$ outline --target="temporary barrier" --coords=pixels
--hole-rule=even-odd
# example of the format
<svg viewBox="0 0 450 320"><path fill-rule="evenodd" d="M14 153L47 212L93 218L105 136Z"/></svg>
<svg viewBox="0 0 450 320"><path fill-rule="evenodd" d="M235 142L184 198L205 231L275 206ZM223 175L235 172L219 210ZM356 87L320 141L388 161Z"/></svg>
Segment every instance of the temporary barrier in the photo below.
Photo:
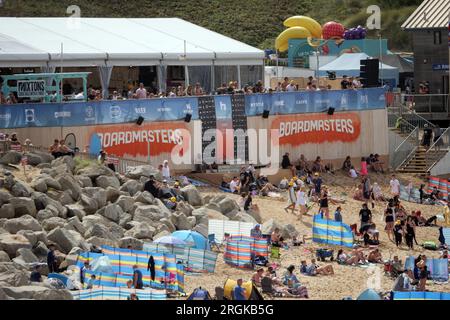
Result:
<svg viewBox="0 0 450 320"><path fill-rule="evenodd" d="M168 253L175 254L176 260L182 262L186 269L190 271L209 272L214 273L216 264L218 254L215 252L206 250L198 249L194 249L189 247L176 245L172 245L152 243L144 243L143 251L162 253Z"/></svg>
<svg viewBox="0 0 450 320"><path fill-rule="evenodd" d="M143 273L145 282L153 287L167 288L162 283L167 283L166 279L175 279L173 289L184 293L184 269L182 264L178 264L175 255L166 253L154 253L109 247L104 246L101 254L88 252L82 253L78 256L77 266L82 267L85 261L90 261L104 255L108 256L112 266L113 274L108 274L104 275L102 285L107 286L114 286L118 285L126 286L126 282L130 279L134 271L132 266L137 265L138 269ZM155 281L150 282L150 271L148 269L149 256L153 256L155 263ZM112 277L115 275L119 275L124 277Z"/></svg>
<svg viewBox="0 0 450 320"><path fill-rule="evenodd" d="M444 292L420 292L412 291L410 292L393 292L393 300L450 300L450 293Z"/></svg>
<svg viewBox="0 0 450 320"><path fill-rule="evenodd" d="M319 215L315 215L313 223L313 242L321 243L324 244L351 247L353 246L353 234L351 228L347 225L343 223L330 220L322 219Z"/></svg>
<svg viewBox="0 0 450 320"><path fill-rule="evenodd" d="M56 103L2 105L0 112L0 128L45 127L56 127L81 126L135 122L139 117L143 117L146 121L156 122L182 120L188 114L192 115L191 120L199 119L199 97L194 97L179 97L180 98L118 100L112 101L107 100L103 101ZM320 113L332 106L337 111L350 111L384 109L386 105L384 88L367 88L369 89L296 92L245 95L245 116L254 116L263 114L264 110L269 110L271 114ZM212 96L216 107L218 120L224 112L232 113L234 100L227 96Z"/></svg>
<svg viewBox="0 0 450 320"><path fill-rule="evenodd" d="M167 294L165 290L161 290L149 289L140 290L124 288L114 288L101 286L101 287L91 289L75 291L70 291L73 296L74 300L130 300L131 294L135 293L139 300L166 300Z"/></svg>
<svg viewBox="0 0 450 320"><path fill-rule="evenodd" d="M214 234L215 241L218 243L222 243L224 239L224 234L233 235L238 235L249 236L251 235L251 231L254 227L254 223L249 223L236 221L222 220L208 220L208 234Z"/></svg>
<svg viewBox="0 0 450 320"><path fill-rule="evenodd" d="M429 179L428 189L428 193L432 192L434 188L437 188L444 199L448 199L448 195L450 188L450 182L446 179L430 176Z"/></svg>
<svg viewBox="0 0 450 320"><path fill-rule="evenodd" d="M430 276L432 280L441 282L445 282L449 280L448 263L448 259L439 259L427 258L426 265L427 269L430 273ZM414 264L415 257L411 256L406 259L405 264L405 269L414 270L415 265Z"/></svg>
<svg viewBox="0 0 450 320"><path fill-rule="evenodd" d="M253 268L253 261L256 256L260 256L268 258L269 253L267 240L264 238L258 238L243 236L231 236L225 241L225 246L224 259L226 263L240 268Z"/></svg>

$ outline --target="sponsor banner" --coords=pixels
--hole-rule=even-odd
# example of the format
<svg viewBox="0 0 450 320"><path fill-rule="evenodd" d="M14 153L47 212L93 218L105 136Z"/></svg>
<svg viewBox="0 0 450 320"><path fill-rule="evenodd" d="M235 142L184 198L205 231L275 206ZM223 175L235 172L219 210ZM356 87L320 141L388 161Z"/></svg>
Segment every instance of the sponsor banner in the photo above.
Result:
<svg viewBox="0 0 450 320"><path fill-rule="evenodd" d="M88 128L88 140L91 141L99 139L101 148L110 154L120 157L128 156L137 157L148 157L148 151L152 157L165 153L171 153L174 147L183 145L188 148L190 143L189 139L183 139L184 134L188 129L185 122L177 121L171 122L145 123L141 126L137 126L134 124L126 124L103 126L93 126Z"/></svg>
<svg viewBox="0 0 450 320"><path fill-rule="evenodd" d="M20 80L18 81L17 82L17 96L20 98L27 98L25 97L34 98L45 97L46 93L46 89L45 80Z"/></svg>
<svg viewBox="0 0 450 320"><path fill-rule="evenodd" d="M359 138L361 129L361 122L358 114L352 113L336 113L332 116L325 114L308 114L293 116L278 116L273 120L271 129L279 130L279 141L280 145L291 145L295 146L312 143L319 144L329 142L351 142L355 141Z"/></svg>
<svg viewBox="0 0 450 320"><path fill-rule="evenodd" d="M234 110L231 96L207 96L205 97L188 97L157 99L81 102L59 103L43 103L8 105L3 105L0 109L0 128L45 127L74 126L80 126L123 123L133 123L141 116L148 122L174 121L184 119L187 114L192 114L192 120L199 120L199 101L203 109L206 101L214 106L215 112L209 111L202 111L202 119L213 122L232 119ZM304 92L290 92L267 94L244 95L246 117L261 115L264 110L269 110L271 115L312 113L325 112L328 108L332 107L339 111L365 110L382 109L386 107L385 88L371 88L370 89Z"/></svg>

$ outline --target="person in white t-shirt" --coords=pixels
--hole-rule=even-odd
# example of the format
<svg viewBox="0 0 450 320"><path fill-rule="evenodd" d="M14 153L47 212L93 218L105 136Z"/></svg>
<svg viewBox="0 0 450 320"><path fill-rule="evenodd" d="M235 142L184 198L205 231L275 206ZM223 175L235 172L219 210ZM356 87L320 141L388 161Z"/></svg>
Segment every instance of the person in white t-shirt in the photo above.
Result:
<svg viewBox="0 0 450 320"><path fill-rule="evenodd" d="M397 179L395 175L392 175L392 179L390 181L390 186L391 194L395 197L400 195L400 183L398 179Z"/></svg>
<svg viewBox="0 0 450 320"><path fill-rule="evenodd" d="M162 168L162 175L163 179L165 179L170 180L171 176L170 174L170 170L168 160L164 160Z"/></svg>
<svg viewBox="0 0 450 320"><path fill-rule="evenodd" d="M350 170L349 171L349 175L352 176L350 177L354 179L358 177L358 175L354 167L352 166Z"/></svg>
<svg viewBox="0 0 450 320"><path fill-rule="evenodd" d="M140 87L137 89L135 93L136 99L146 99L147 97L147 90L145 88L143 83L140 83Z"/></svg>
<svg viewBox="0 0 450 320"><path fill-rule="evenodd" d="M307 213L306 204L307 196L304 187L300 187L298 191L297 192L296 203L296 207L299 207L299 214L300 212L299 220L302 220L303 215Z"/></svg>
<svg viewBox="0 0 450 320"><path fill-rule="evenodd" d="M286 91L291 92L297 91L296 90L297 88L296 87L294 81L291 81L286 87Z"/></svg>
<svg viewBox="0 0 450 320"><path fill-rule="evenodd" d="M236 177L234 177L230 183L230 189L232 193L239 193L240 191L240 180Z"/></svg>

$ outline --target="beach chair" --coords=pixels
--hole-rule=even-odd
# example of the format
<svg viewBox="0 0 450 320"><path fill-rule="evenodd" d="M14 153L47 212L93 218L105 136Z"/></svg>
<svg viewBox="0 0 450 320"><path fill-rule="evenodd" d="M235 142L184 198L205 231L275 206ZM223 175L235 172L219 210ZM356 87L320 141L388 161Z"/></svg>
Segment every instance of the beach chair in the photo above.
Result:
<svg viewBox="0 0 450 320"><path fill-rule="evenodd" d="M220 248L217 242L216 241L215 234L209 234L208 236L208 240L211 248L216 247L219 252L220 250Z"/></svg>
<svg viewBox="0 0 450 320"><path fill-rule="evenodd" d="M277 260L281 259L280 249L281 248L272 246L271 248L270 257L271 259L275 259Z"/></svg>
<svg viewBox="0 0 450 320"><path fill-rule="evenodd" d="M273 284L272 279L268 277L265 277L261 279L261 285L262 293L272 296L277 297L282 297L282 292L280 292L273 288Z"/></svg>

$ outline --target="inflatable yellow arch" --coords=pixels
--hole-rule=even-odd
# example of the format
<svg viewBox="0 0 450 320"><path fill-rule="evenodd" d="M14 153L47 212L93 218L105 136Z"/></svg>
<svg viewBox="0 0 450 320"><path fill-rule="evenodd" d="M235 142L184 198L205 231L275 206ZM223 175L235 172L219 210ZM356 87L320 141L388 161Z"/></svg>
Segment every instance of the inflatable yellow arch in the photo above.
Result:
<svg viewBox="0 0 450 320"><path fill-rule="evenodd" d="M312 39L322 39L322 28L320 24L315 20L309 17L303 16L294 16L289 18L284 21L284 26L289 28L285 30L276 38L275 45L276 50L283 52L287 51L288 47L289 39L307 39L312 43L313 43Z"/></svg>

